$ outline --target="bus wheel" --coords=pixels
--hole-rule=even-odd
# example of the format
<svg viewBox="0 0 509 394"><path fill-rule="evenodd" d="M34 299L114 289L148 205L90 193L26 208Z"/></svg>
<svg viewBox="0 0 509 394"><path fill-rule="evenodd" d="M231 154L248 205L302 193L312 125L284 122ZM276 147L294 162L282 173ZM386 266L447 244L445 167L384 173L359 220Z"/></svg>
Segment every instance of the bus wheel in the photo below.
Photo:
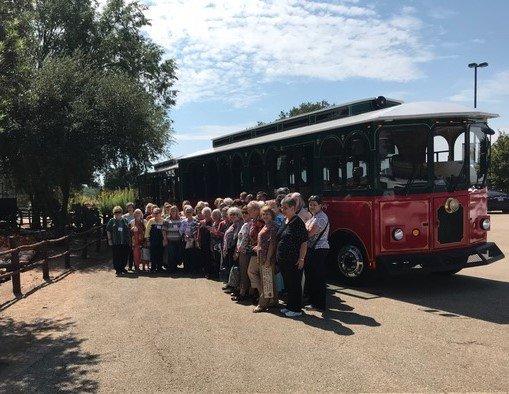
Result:
<svg viewBox="0 0 509 394"><path fill-rule="evenodd" d="M339 273L344 281L352 285L358 285L363 283L366 281L368 274L368 268L361 248L354 244L349 244L341 247L337 253L336 263Z"/></svg>

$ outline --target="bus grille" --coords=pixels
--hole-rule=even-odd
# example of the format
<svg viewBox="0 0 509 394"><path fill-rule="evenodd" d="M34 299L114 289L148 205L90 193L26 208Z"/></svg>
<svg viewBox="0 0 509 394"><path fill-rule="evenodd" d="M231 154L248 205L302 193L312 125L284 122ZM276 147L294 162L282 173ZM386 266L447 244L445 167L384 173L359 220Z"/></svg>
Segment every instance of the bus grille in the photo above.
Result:
<svg viewBox="0 0 509 394"><path fill-rule="evenodd" d="M442 244L460 242L463 236L463 208L461 204L459 208L456 212L449 213L445 210L444 206L441 206L438 211L439 228L438 229L438 241Z"/></svg>

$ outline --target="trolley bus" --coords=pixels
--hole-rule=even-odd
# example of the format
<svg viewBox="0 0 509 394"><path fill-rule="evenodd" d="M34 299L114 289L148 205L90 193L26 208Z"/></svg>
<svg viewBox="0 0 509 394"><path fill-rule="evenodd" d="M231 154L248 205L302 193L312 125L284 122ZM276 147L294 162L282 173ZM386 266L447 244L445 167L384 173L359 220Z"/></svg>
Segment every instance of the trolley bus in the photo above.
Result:
<svg viewBox="0 0 509 394"><path fill-rule="evenodd" d="M218 196L236 196L242 191L272 190L283 185L306 196L321 193L326 203L326 211L330 219L331 262L343 278L352 283L363 282L376 268L391 271L419 269L447 274L455 273L464 268L489 264L504 257L497 245L486 241L491 219L487 214L487 198L486 181L489 159L491 130L486 121L499 115L467 108L456 104L429 102L405 103L380 96L336 106L245 130L214 139L211 149L182 157L178 162L180 196L189 199L210 200Z"/></svg>

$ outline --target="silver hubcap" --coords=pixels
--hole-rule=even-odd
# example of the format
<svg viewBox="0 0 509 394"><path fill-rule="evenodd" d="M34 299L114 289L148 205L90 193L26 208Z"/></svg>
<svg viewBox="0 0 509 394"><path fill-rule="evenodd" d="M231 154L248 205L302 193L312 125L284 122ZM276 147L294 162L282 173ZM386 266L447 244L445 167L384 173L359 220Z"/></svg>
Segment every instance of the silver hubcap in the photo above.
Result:
<svg viewBox="0 0 509 394"><path fill-rule="evenodd" d="M351 278L355 278L361 275L364 269L364 263L362 253L358 247L351 245L348 246L344 247L338 252L337 262L339 269L344 276Z"/></svg>

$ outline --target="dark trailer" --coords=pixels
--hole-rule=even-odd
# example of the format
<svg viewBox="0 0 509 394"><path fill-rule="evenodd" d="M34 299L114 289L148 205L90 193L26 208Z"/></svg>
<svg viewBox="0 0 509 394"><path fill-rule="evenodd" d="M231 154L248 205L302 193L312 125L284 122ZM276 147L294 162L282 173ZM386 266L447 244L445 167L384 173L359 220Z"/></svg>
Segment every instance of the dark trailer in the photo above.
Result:
<svg viewBox="0 0 509 394"><path fill-rule="evenodd" d="M178 159L171 159L160 163L154 164L154 171L141 175L138 179L138 196L141 201L146 202L152 202L159 205L165 202L177 202L180 198L180 192L178 168L179 166Z"/></svg>

